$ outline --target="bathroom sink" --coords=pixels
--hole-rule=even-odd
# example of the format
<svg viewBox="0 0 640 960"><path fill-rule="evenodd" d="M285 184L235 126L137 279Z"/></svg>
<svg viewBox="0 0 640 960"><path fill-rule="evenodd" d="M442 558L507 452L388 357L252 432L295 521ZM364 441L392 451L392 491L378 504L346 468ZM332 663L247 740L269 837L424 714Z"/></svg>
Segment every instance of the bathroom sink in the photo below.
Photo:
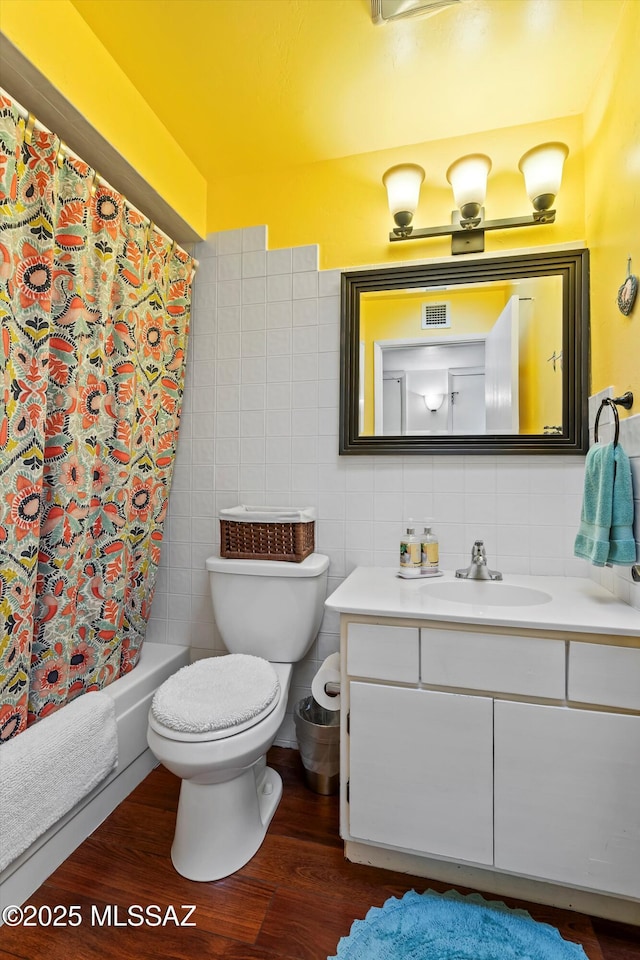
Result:
<svg viewBox="0 0 640 960"><path fill-rule="evenodd" d="M478 606L527 606L543 604L552 600L551 595L543 591L523 586L514 585L498 581L487 581L458 579L453 581L436 582L424 585L424 590L435 599L459 603L472 604Z"/></svg>

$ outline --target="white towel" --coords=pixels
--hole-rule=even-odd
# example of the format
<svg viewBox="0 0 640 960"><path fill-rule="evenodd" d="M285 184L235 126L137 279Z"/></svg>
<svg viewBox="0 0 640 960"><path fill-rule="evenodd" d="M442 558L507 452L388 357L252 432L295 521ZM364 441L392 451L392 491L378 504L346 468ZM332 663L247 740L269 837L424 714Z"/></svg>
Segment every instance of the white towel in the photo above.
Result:
<svg viewBox="0 0 640 960"><path fill-rule="evenodd" d="M0 746L0 870L4 869L106 777L117 764L117 735L114 700L104 692L89 692L79 697Z"/></svg>

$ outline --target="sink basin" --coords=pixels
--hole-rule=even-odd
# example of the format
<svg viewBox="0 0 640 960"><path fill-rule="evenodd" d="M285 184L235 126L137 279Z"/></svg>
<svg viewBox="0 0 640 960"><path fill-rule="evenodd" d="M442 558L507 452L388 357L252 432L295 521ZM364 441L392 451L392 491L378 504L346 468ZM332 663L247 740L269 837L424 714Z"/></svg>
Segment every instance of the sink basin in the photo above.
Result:
<svg viewBox="0 0 640 960"><path fill-rule="evenodd" d="M424 590L435 599L459 603L472 604L478 606L527 606L543 604L552 600L551 595L543 591L527 587L509 584L501 581L483 581L458 579L454 581L447 581L425 584Z"/></svg>

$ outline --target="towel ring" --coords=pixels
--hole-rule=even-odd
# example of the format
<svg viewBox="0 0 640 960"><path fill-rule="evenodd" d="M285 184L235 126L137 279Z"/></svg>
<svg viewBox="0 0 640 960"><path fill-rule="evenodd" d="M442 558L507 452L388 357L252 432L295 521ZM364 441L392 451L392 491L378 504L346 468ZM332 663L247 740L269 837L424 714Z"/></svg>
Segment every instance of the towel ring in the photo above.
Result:
<svg viewBox="0 0 640 960"><path fill-rule="evenodd" d="M617 446L619 437L619 417L616 405L613 402L610 398L605 398L601 403L596 416L594 427L594 442L598 444L598 428L600 416L605 406L609 406L613 409L615 422L615 430L613 443L614 447Z"/></svg>
<svg viewBox="0 0 640 960"><path fill-rule="evenodd" d="M620 397L610 398L604 398L601 403L596 416L594 427L594 442L598 444L598 426L601 413L605 406L610 406L613 410L615 422L614 447L618 445L620 424L617 406L619 405L628 410L633 406L633 394L628 391Z"/></svg>

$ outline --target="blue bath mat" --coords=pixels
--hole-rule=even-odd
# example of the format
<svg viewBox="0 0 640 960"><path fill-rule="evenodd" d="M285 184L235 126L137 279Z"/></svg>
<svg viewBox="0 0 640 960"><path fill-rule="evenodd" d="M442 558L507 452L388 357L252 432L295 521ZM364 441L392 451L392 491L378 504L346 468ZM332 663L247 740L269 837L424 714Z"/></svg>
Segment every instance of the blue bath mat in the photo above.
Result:
<svg viewBox="0 0 640 960"><path fill-rule="evenodd" d="M509 909L503 902L485 900L478 894L463 896L452 890L441 896L430 889L421 895L412 890L399 899L391 897L381 908L371 907L364 920L354 920L349 936L340 939L336 955L327 960L588 960L581 946L564 941L555 927L534 921L526 911Z"/></svg>

